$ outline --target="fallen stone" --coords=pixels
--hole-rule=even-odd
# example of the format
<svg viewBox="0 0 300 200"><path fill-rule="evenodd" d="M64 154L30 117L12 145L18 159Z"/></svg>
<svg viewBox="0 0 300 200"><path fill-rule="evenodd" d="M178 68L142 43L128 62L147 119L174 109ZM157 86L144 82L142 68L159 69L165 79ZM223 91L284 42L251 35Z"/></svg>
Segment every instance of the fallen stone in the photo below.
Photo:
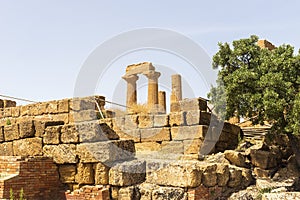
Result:
<svg viewBox="0 0 300 200"><path fill-rule="evenodd" d="M264 200L276 200L280 199L289 200L296 200L300 199L300 192L283 192L281 193L267 193L263 194L261 199Z"/></svg>
<svg viewBox="0 0 300 200"><path fill-rule="evenodd" d="M252 164L257 167L264 169L268 169L276 167L277 165L276 155L274 155L274 153L267 151L253 149L252 148L250 152L251 160Z"/></svg>
<svg viewBox="0 0 300 200"><path fill-rule="evenodd" d="M229 160L232 165L235 165L239 167L248 167L248 165L246 163L246 156L244 155L240 152L239 152L232 150L226 150L224 153L226 159Z"/></svg>

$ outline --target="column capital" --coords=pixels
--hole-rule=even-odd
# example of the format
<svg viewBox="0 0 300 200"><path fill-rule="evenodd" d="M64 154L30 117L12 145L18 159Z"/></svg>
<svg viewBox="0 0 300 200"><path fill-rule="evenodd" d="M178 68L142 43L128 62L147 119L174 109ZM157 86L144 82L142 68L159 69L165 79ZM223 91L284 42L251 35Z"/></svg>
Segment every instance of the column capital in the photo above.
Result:
<svg viewBox="0 0 300 200"><path fill-rule="evenodd" d="M150 70L142 73L149 79L152 80L156 80L160 77L161 73L159 72L157 72L153 70Z"/></svg>
<svg viewBox="0 0 300 200"><path fill-rule="evenodd" d="M140 78L135 74L133 74L129 75L125 74L126 75L122 76L123 79L129 83L135 82Z"/></svg>

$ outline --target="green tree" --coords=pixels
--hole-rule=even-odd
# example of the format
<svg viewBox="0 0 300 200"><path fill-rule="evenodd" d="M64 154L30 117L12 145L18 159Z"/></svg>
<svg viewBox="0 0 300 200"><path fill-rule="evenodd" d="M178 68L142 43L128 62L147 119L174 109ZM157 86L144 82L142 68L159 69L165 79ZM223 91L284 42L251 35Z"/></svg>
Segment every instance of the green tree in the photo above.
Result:
<svg viewBox="0 0 300 200"><path fill-rule="evenodd" d="M217 86L212 88L208 96L215 107L214 110L226 119L234 116L241 117L250 118L254 124L262 124L266 121L271 122L273 131L287 133L291 141L293 141L293 134L300 134L300 93L299 89L300 81L300 55L294 53L294 48L289 45L282 45L272 50L261 48L257 45L258 40L258 36L250 36L250 38L242 39L232 42L232 44L226 43L219 43L219 50L213 57L213 68L219 70ZM299 150L294 146L294 152L300 155ZM300 167L300 156L297 161Z"/></svg>

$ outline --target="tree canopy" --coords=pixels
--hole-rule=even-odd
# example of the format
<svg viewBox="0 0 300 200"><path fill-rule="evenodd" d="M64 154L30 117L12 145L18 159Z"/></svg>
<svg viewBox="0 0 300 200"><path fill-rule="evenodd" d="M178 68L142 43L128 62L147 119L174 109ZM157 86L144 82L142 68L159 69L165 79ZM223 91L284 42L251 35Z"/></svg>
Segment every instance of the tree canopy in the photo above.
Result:
<svg viewBox="0 0 300 200"><path fill-rule="evenodd" d="M253 35L248 38L233 41L232 44L226 43L219 43L219 50L213 57L213 69L219 69L218 79L216 87L212 87L209 96L216 112L223 115L227 119L234 116L241 117L250 118L254 124L261 123L267 121L272 124L274 129L287 133L291 133L300 134L300 93L299 89L300 81L300 54L294 52L294 47L284 44L272 50L265 48L260 48L257 44L259 38Z"/></svg>

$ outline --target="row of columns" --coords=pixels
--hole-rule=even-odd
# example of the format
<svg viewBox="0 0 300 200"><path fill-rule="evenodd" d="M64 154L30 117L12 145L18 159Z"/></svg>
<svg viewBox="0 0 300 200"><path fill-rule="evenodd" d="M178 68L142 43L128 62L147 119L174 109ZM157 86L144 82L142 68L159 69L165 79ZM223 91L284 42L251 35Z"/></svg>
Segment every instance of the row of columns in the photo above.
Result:
<svg viewBox="0 0 300 200"><path fill-rule="evenodd" d="M158 78L161 76L160 72L156 72L155 70L151 70L141 73L146 76L148 79L148 101L147 103L150 108L150 109L157 108L158 105L159 110L165 112L166 110L166 93L163 91L158 91ZM126 106L130 109L133 105L137 104L137 81L139 78L137 74L126 74L122 77L127 83L127 93ZM176 102L182 100L182 95L181 76L178 74L174 74L176 75L172 75L172 84L171 103Z"/></svg>

